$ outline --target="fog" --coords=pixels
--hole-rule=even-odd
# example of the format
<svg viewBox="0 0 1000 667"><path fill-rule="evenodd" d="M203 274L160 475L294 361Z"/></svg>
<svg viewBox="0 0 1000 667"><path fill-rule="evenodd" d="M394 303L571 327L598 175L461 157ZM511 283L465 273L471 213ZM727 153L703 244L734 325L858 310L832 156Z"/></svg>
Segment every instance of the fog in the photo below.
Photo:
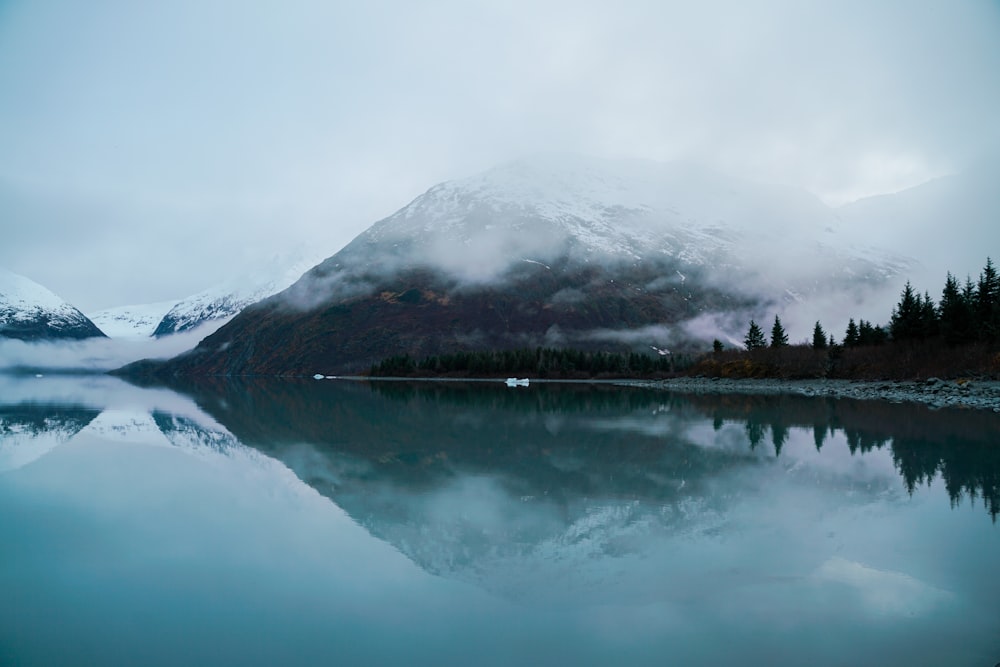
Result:
<svg viewBox="0 0 1000 667"><path fill-rule="evenodd" d="M188 331L158 338L93 338L76 341L42 341L34 342L12 339L0 338L0 374L6 372L35 371L42 372L67 370L101 372L117 369L126 364L143 359L163 359L170 358L195 347L199 341L216 330L226 322L217 320Z"/></svg>
<svg viewBox="0 0 1000 667"><path fill-rule="evenodd" d="M106 0L88 3L2 3L0 12L0 265L41 283L86 312L128 303L151 303L194 293L266 261L275 251L303 241L330 254L434 184L540 151L661 160L685 159L737 176L803 188L832 205L907 188L940 176L977 169L979 156L997 154L1000 53L1000 6L987 0L809 4L789 0L689 3L636 0L611 5L597 1L368 3L362 6L299 0L272 6L184 0L163 5ZM911 225L905 216L865 222L864 231L895 238ZM905 254L943 253L940 239L922 232ZM981 248L986 232L979 226L962 248Z"/></svg>

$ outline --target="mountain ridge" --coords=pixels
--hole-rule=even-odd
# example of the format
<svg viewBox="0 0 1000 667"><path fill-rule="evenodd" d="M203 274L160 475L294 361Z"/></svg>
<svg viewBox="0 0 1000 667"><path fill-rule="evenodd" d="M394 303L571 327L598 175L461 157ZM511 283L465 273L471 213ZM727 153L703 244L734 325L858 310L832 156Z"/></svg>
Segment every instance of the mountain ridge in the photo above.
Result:
<svg viewBox="0 0 1000 667"><path fill-rule="evenodd" d="M21 275L0 268L0 337L31 341L53 339L69 339L102 338L106 336L92 321L76 308L43 286Z"/></svg>
<svg viewBox="0 0 1000 667"><path fill-rule="evenodd" d="M785 300L799 301L813 294L861 292L885 285L908 265L908 260L886 254L858 252L837 234L838 218L833 210L808 193L778 186L763 186L672 163L624 162L590 159L577 164L546 158L509 163L469 178L438 184L392 215L376 223L285 290L246 309L190 353L168 364L169 372L222 374L357 371L372 361L395 353L434 354L479 346L520 347L554 343L595 346L591 332L661 327L665 335L638 345L665 347L684 339L683 323L710 314L757 316Z"/></svg>

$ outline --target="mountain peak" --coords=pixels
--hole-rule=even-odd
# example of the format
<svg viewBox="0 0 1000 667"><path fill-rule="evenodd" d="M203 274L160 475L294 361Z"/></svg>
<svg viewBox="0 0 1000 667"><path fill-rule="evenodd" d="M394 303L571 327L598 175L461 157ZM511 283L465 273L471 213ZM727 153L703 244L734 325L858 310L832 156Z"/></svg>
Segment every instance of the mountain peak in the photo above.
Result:
<svg viewBox="0 0 1000 667"><path fill-rule="evenodd" d="M787 262L788 252L821 244L835 255L847 249L836 233L840 221L834 210L806 191L737 179L688 162L659 162L631 159L612 159L546 154L505 163L470 177L437 184L396 213L370 227L338 255L344 265L424 265L447 271L461 280L491 280L515 263L527 259L545 262L568 256L578 261L631 262L671 257L693 266L728 265L734 255L772 269L777 259Z"/></svg>
<svg viewBox="0 0 1000 667"><path fill-rule="evenodd" d="M78 339L105 336L85 315L43 286L23 276L0 268L0 337L33 340L51 338L65 338Z"/></svg>
<svg viewBox="0 0 1000 667"><path fill-rule="evenodd" d="M468 178L438 184L394 214L378 222L282 292L243 311L187 355L167 364L168 372L224 374L306 372L354 372L393 354L407 353L416 358L461 350L556 346L602 349L690 348L696 339L729 338L750 318L819 293L827 299L841 295L853 303L863 291L882 288L901 265L832 245L829 229L837 221L833 210L808 193L735 179L687 164L545 155L507 163Z"/></svg>

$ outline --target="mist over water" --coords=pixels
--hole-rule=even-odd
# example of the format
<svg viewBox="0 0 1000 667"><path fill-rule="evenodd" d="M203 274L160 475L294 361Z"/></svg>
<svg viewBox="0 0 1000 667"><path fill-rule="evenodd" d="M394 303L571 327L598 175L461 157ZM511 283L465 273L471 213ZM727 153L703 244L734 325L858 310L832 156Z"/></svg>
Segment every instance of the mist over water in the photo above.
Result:
<svg viewBox="0 0 1000 667"><path fill-rule="evenodd" d="M158 338L95 338L79 341L54 340L24 341L0 337L0 373L22 370L30 371L65 370L96 372L106 372L141 359L165 359L175 356L193 348L204 338L225 324L226 318L209 322L188 331Z"/></svg>
<svg viewBox="0 0 1000 667"><path fill-rule="evenodd" d="M688 396L602 385L552 385L513 389L494 384L280 381L139 389L110 378L8 378L0 395L0 451L31 450L0 473L0 586L0 656L13 664L314 664L332 659L354 664L732 664L992 664L1000 653L995 565L1000 466L991 437L1000 425L995 414L803 397Z"/></svg>

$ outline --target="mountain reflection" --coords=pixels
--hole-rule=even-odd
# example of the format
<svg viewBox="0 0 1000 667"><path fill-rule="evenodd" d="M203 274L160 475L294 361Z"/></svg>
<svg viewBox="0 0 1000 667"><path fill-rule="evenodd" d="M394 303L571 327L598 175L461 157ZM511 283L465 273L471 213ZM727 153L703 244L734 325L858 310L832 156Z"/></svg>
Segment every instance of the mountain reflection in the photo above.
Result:
<svg viewBox="0 0 1000 667"><path fill-rule="evenodd" d="M954 503L966 497L982 498L994 521L997 513L1000 460L991 441L1000 421L991 413L931 411L919 406L803 397L683 395L610 385L554 384L515 390L494 384L299 381L219 382L184 388L197 404L242 443L284 463L304 482L333 501L373 535L389 543L430 572L477 583L512 596L552 594L561 585L603 590L582 582L602 580L620 559L632 559L628 571L641 572L634 562L679 537L711 539L741 529L733 510L759 503L759 489L793 482L820 490L824 500L838 506L901 501L888 458L883 467L824 464L833 452L813 451L836 446L851 461L886 447L910 494L940 474ZM803 449L783 450L792 441L803 443L813 459L803 459ZM810 476L795 479L794 471L805 464Z"/></svg>
<svg viewBox="0 0 1000 667"><path fill-rule="evenodd" d="M52 449L66 442L93 421L101 411L83 406L41 405L26 403L10 405L0 404L0 471L18 468L39 458Z"/></svg>
<svg viewBox="0 0 1000 667"><path fill-rule="evenodd" d="M159 408L149 412L157 428L175 445L224 451L245 444L292 465L307 483L322 487L316 462L323 460L366 472L356 477L342 471L335 485L317 489L337 500L349 489L380 479L403 487L428 488L461 474L491 475L501 479L508 492L518 497L540 497L567 502L575 498L638 500L665 503L702 495L704 485L728 470L759 466L771 455L780 459L793 428L809 430L817 451L839 434L853 456L886 448L909 493L941 476L953 504L969 499L981 501L994 521L1000 512L1000 415L974 410L932 410L920 405L797 396L682 394L608 385L554 384L514 390L492 383L233 381L218 379L179 388L231 433L206 429L191 419ZM93 406L24 402L0 406L0 450L5 468L24 464L74 436L102 412ZM704 425L728 435L708 446L705 435L691 432ZM305 447L313 451L309 467L293 457Z"/></svg>
<svg viewBox="0 0 1000 667"><path fill-rule="evenodd" d="M353 520L430 572L477 584L511 597L612 596L626 590L641 591L654 563L644 561L652 554L672 553L694 540L716 541L739 535L757 512L793 514L798 503L843 509L878 504L900 505L919 488L941 477L953 503L981 498L994 522L1000 506L998 490L1000 417L988 412L929 410L921 406L793 396L689 395L610 385L556 384L510 389L498 384L359 382L280 380L231 382L220 379L181 388L198 405L181 414L161 405L135 410L25 404L0 407L0 451L22 466L80 431L136 443L169 444L200 456L221 454L262 470L265 477L297 478L341 507ZM781 558L794 559L793 551L828 535L810 535L809 522L797 524ZM698 595L707 585L693 581L673 583Z"/></svg>

